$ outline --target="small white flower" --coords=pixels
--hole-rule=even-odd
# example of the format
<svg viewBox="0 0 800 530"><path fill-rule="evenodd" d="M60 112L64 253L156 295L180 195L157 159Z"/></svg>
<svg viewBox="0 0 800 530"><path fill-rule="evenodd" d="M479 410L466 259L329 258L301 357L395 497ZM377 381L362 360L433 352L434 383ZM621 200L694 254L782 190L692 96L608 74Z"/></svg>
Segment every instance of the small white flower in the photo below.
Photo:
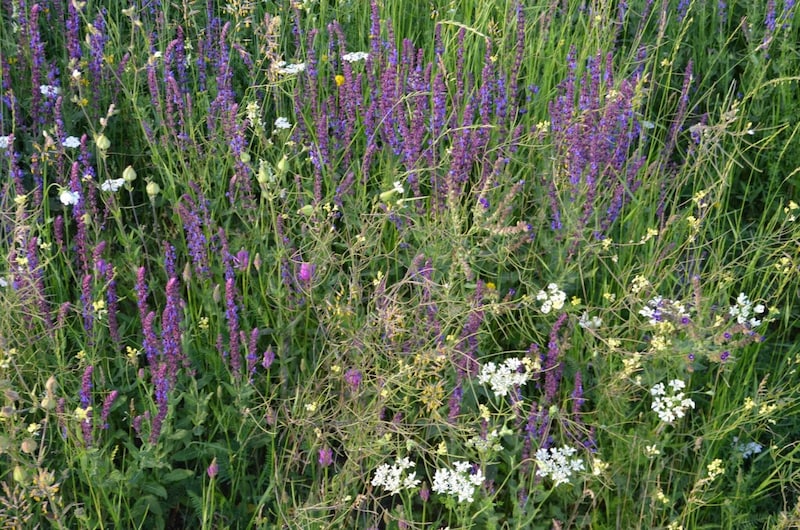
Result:
<svg viewBox="0 0 800 530"><path fill-rule="evenodd" d="M401 181L394 181L393 186L394 191L399 194L403 194L404 193L404 189L402 185Z"/></svg>
<svg viewBox="0 0 800 530"><path fill-rule="evenodd" d="M304 71L306 67L305 63L288 64L284 61L277 62L277 73L284 75L292 75L297 74Z"/></svg>
<svg viewBox="0 0 800 530"><path fill-rule="evenodd" d="M65 205L73 205L77 204L80 198L80 194L67 189L63 189L59 195L59 200Z"/></svg>
<svg viewBox="0 0 800 530"><path fill-rule="evenodd" d="M291 128L291 124L286 117L278 117L275 122L275 128L280 130L284 129L288 129Z"/></svg>
<svg viewBox="0 0 800 530"><path fill-rule="evenodd" d="M453 465L455 469L451 470L445 468L437 469L434 476L431 489L436 493L452 495L457 497L459 503L465 502L469 503L473 502L476 488L483 484L485 478L481 470L479 469L472 473L472 465L468 462L455 462Z"/></svg>
<svg viewBox="0 0 800 530"><path fill-rule="evenodd" d="M672 423L677 419L685 417L686 410L690 408L695 409L695 404L693 400L685 397L683 390L686 384L682 380L674 379L668 383L671 391L668 396L664 383L658 383L651 388L650 392L654 399L651 405L651 409L656 412L660 420L666 423Z"/></svg>
<svg viewBox="0 0 800 530"><path fill-rule="evenodd" d="M8 148L11 144L11 137L9 136L0 136L0 149L4 149Z"/></svg>
<svg viewBox="0 0 800 530"><path fill-rule="evenodd" d="M80 147L80 139L74 136L69 136L62 141L62 146L69 148L75 148Z"/></svg>
<svg viewBox="0 0 800 530"><path fill-rule="evenodd" d="M101 190L109 192L117 192L125 183L126 181L123 177L118 179L111 179L104 181L101 185Z"/></svg>
<svg viewBox="0 0 800 530"><path fill-rule="evenodd" d="M351 52L346 54L342 56L342 60L351 63L360 61L368 59L369 54L366 52L362 52Z"/></svg>
<svg viewBox="0 0 800 530"><path fill-rule="evenodd" d="M589 318L588 312L584 312L579 320L579 324L582 328L587 329L599 329L602 325L602 320L600 317L596 316Z"/></svg>
<svg viewBox="0 0 800 530"><path fill-rule="evenodd" d="M563 307L566 300L566 293L560 289L554 282L547 285L547 291L541 289L536 296L536 300L544 302L540 308L542 313L547 314L554 309L559 310Z"/></svg>
<svg viewBox="0 0 800 530"><path fill-rule="evenodd" d="M387 490L393 495L399 493L403 489L411 489L417 486L421 481L415 478L415 473L409 473L404 476L404 472L409 469L415 467L415 464L406 457L399 459L393 467L385 464L378 467L371 483L373 487L381 487Z"/></svg>
<svg viewBox="0 0 800 530"><path fill-rule="evenodd" d="M4 288L8 286L8 282L5 277L0 277L0 287Z"/></svg>
<svg viewBox="0 0 800 530"><path fill-rule="evenodd" d="M41 94L47 97L55 97L59 95L61 91L59 87L51 85L41 85L39 88Z"/></svg>
<svg viewBox="0 0 800 530"><path fill-rule="evenodd" d="M536 474L543 478L548 477L553 481L555 486L562 484L568 483L574 473L585 470L583 461L579 458L570 458L577 453L577 449L567 446L563 446L559 448L540 448L535 455L537 466Z"/></svg>
<svg viewBox="0 0 800 530"><path fill-rule="evenodd" d="M493 362L489 362L483 365L478 376L478 382L481 384L489 384L496 397L506 396L515 386L520 386L526 384L529 378L529 374L521 360L517 358L511 358L505 360L499 367Z"/></svg>

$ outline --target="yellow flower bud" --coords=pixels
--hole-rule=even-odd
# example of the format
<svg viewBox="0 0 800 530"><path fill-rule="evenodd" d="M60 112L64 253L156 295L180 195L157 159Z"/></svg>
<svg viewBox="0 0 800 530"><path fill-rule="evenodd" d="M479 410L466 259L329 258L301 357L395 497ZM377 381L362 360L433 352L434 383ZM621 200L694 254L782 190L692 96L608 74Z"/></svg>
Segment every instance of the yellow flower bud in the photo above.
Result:
<svg viewBox="0 0 800 530"><path fill-rule="evenodd" d="M122 177L125 182L130 184L137 179L137 175L134 169L130 165L125 168L123 172Z"/></svg>
<svg viewBox="0 0 800 530"><path fill-rule="evenodd" d="M155 182L152 181L147 184L146 189L147 194L151 200L155 198L160 192L160 186Z"/></svg>
<svg viewBox="0 0 800 530"><path fill-rule="evenodd" d="M241 162L246 164L250 162L251 158L251 156L246 152L242 152L240 158Z"/></svg>
<svg viewBox="0 0 800 530"><path fill-rule="evenodd" d="M22 466L16 465L13 471L13 479L18 483L22 484L27 482L27 474Z"/></svg>
<svg viewBox="0 0 800 530"><path fill-rule="evenodd" d="M288 160L286 156L284 155L278 163L277 166L278 173L282 175L283 174L287 171L288 167Z"/></svg>
<svg viewBox="0 0 800 530"><path fill-rule="evenodd" d="M101 133L95 139L95 143L98 148L102 151L106 150L110 147L111 143L109 139L105 135Z"/></svg>

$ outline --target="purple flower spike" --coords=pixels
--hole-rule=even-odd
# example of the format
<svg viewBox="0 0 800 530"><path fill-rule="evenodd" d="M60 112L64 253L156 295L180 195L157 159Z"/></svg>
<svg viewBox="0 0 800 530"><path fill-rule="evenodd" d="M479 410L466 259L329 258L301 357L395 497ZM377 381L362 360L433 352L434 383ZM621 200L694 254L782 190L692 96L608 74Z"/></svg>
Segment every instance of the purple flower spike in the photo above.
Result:
<svg viewBox="0 0 800 530"><path fill-rule="evenodd" d="M325 447L319 450L319 456L318 460L319 464L323 467L327 467L333 463L333 454L331 448Z"/></svg>
<svg viewBox="0 0 800 530"><path fill-rule="evenodd" d="M360 371L355 369L350 369L345 373L344 378L346 382L351 388L354 393L358 388L362 380L362 375Z"/></svg>
<svg viewBox="0 0 800 530"><path fill-rule="evenodd" d="M307 262L303 262L300 264L300 268L298 278L301 282L306 284L310 283L315 271L316 266Z"/></svg>

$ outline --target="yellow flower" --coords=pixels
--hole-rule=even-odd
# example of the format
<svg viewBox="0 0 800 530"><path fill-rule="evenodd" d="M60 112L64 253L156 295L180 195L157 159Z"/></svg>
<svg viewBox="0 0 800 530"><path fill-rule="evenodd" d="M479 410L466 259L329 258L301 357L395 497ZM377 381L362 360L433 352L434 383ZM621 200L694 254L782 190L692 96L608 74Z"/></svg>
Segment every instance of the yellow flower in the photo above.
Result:
<svg viewBox="0 0 800 530"><path fill-rule="evenodd" d="M345 83L345 79L343 75L336 75L335 78L335 82L337 87L341 87Z"/></svg>
<svg viewBox="0 0 800 530"><path fill-rule="evenodd" d="M80 422L84 422L84 421L88 423L90 420L89 414L92 410L91 406L84 409L80 407L76 408L74 412L76 418Z"/></svg>

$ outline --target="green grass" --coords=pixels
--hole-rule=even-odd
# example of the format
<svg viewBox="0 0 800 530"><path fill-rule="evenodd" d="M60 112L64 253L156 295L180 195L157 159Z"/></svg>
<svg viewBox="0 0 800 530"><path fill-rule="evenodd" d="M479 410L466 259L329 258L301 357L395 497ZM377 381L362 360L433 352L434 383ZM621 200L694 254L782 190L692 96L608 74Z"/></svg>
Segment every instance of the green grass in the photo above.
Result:
<svg viewBox="0 0 800 530"><path fill-rule="evenodd" d="M798 294L800 290L797 102L798 30L790 2L574 3L351 1L145 3L137 6L7 0L0 21L0 238L4 258L0 264L0 521L4 528L664 528L789 529L800 525ZM370 58L347 63L344 53L366 51ZM306 69L292 74L282 69L299 62ZM563 447L564 461L549 461Z"/></svg>

